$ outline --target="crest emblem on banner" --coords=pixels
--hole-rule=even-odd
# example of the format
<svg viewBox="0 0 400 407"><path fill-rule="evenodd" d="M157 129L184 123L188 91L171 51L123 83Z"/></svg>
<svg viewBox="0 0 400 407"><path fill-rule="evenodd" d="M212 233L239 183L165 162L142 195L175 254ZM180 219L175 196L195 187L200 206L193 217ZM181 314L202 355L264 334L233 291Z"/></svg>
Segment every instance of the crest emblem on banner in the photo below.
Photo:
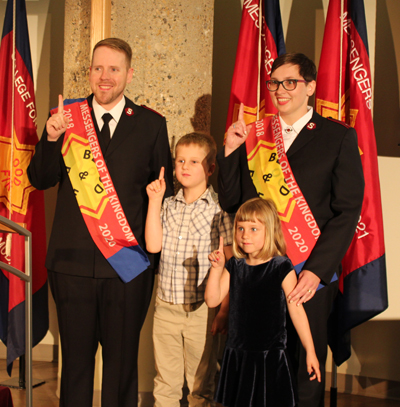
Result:
<svg viewBox="0 0 400 407"><path fill-rule="evenodd" d="M34 145L20 144L15 134L14 138L15 142L13 154L13 158L12 175L8 169L10 168L11 150L11 138L0 136L0 161L5 164L3 168L0 172L0 201L6 206L8 210L17 212L23 215L27 214L28 205L30 192L36 189L29 183L26 173L27 168L34 153ZM10 205L10 191L12 185L12 205Z"/></svg>

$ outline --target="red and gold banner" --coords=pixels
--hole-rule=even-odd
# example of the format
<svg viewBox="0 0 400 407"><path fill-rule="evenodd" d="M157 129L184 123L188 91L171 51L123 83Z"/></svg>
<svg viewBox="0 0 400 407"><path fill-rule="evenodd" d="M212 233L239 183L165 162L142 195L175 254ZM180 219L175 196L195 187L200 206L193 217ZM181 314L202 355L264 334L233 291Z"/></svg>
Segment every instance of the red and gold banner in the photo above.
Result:
<svg viewBox="0 0 400 407"><path fill-rule="evenodd" d="M48 330L47 273L45 268L46 244L44 201L44 194L31 186L27 174L27 168L34 153L35 146L38 141L36 129L36 108L29 41L25 4L25 0L15 0L15 16L13 12L13 0L8 0L4 24L0 53L0 75L1 79L0 100L0 215L17 223L32 232L33 347L40 342ZM4 271L0 271L0 338L7 346L7 366L10 375L13 361L25 353L25 283L17 277ZM0 260L20 270L25 272L25 248L23 236L0 233Z"/></svg>
<svg viewBox="0 0 400 407"><path fill-rule="evenodd" d="M365 179L365 190L362 210L352 243L342 263L343 271L340 277L340 293L336 306L338 325L338 336L343 335L352 328L380 313L388 307L384 239L376 144L371 111L372 107L372 84L370 70L366 24L363 0L330 0L325 29L323 45L317 81L316 100L316 111L326 117L330 116L345 122L356 129ZM350 349L340 355L334 353L336 363L340 364L350 356Z"/></svg>
<svg viewBox="0 0 400 407"><path fill-rule="evenodd" d="M244 115L245 122L248 124L267 116L275 114L276 110L273 105L266 86L266 81L270 79L270 74L272 65L277 56L285 53L285 47L281 19L279 0L244 0L239 38L229 104L226 129L237 120L240 103L244 104L245 108Z"/></svg>

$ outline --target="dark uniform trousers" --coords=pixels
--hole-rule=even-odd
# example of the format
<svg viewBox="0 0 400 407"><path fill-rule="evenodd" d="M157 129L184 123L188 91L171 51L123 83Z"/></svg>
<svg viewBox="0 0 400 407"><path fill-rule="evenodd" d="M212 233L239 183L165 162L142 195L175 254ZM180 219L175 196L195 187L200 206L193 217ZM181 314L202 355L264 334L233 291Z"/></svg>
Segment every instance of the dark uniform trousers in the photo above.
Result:
<svg viewBox="0 0 400 407"><path fill-rule="evenodd" d="M50 286L57 308L62 351L62 366L60 406L92 407L95 357L99 342L102 346L103 366L102 407L127 407L137 406L138 382L137 360L140 331L144 321L151 298L154 276L153 269L148 269L129 283L124 283L118 278L94 278L75 276L49 271Z"/></svg>

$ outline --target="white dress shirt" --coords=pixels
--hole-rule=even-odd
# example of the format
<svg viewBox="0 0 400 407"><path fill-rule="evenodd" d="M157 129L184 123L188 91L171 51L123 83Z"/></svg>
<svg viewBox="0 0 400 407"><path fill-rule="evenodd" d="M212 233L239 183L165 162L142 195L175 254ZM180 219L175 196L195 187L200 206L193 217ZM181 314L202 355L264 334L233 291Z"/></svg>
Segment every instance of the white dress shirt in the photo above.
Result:
<svg viewBox="0 0 400 407"><path fill-rule="evenodd" d="M104 124L102 117L105 113L111 114L112 118L109 123L110 131L110 138L112 138L114 132L121 116L126 103L124 95L121 100L112 109L108 111L102 107L96 100L94 96L92 104L95 117L100 131L101 131Z"/></svg>
<svg viewBox="0 0 400 407"><path fill-rule="evenodd" d="M291 126L287 125L284 121L280 115L280 119L285 150L286 153L292 144L297 136L303 128L310 120L313 114L313 109L311 106L307 106L308 112Z"/></svg>

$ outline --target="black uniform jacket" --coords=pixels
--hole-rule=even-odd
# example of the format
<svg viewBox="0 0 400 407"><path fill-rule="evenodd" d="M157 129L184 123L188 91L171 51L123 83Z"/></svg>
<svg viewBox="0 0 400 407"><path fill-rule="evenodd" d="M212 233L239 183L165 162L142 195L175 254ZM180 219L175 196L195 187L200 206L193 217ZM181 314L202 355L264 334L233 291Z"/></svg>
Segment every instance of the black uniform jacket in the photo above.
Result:
<svg viewBox="0 0 400 407"><path fill-rule="evenodd" d="M166 196L171 195L173 191L172 164L165 118L149 109L136 105L126 97L126 105L105 154L105 160L117 193L131 228L140 246L145 249L144 231L148 202L146 187L150 182L157 178L161 167L165 167L165 177L167 185ZM46 267L52 271L81 276L101 278L118 277L116 273L93 242L77 204L61 153L63 136L56 142L48 142L46 128L36 148L35 154L28 169L29 180L35 188L42 190L52 187L59 183L58 195L52 231L47 254ZM155 258L153 254L148 254L150 261L154 267ZM93 94L87 98L90 107L92 107ZM98 135L99 131L93 112L92 117ZM99 142L103 150L101 137Z"/></svg>

